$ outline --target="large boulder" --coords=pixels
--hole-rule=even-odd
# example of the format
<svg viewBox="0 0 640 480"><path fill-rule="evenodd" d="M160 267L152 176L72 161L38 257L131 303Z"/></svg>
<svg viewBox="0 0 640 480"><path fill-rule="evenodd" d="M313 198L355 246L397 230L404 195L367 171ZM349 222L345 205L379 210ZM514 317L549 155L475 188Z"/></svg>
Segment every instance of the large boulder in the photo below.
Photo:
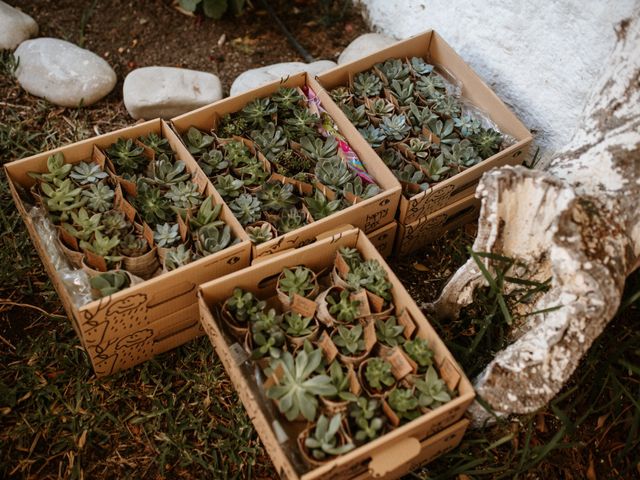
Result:
<svg viewBox="0 0 640 480"><path fill-rule="evenodd" d="M13 50L23 41L38 34L38 26L32 17L9 5L0 0L0 50L5 49Z"/></svg>
<svg viewBox="0 0 640 480"><path fill-rule="evenodd" d="M359 36L348 45L340 55L338 59L338 64L342 65L359 59L386 47L396 42L396 40L391 37L382 34L374 33L368 33Z"/></svg>
<svg viewBox="0 0 640 480"><path fill-rule="evenodd" d="M239 75L234 81L231 87L230 94L233 96L274 81L289 76L305 71L314 76L319 74L336 66L335 62L327 60L321 60L309 64L300 62L285 62L248 70Z"/></svg>
<svg viewBox="0 0 640 480"><path fill-rule="evenodd" d="M135 119L147 119L159 117L170 118L222 99L222 86L218 77L211 73L172 67L153 66L136 69L127 75L124 82L123 93L125 106L130 115Z"/></svg>
<svg viewBox="0 0 640 480"><path fill-rule="evenodd" d="M22 42L15 52L15 56L20 60L16 73L16 77L20 85L28 92L39 97L43 97L52 103L67 107L74 107L90 105L96 102L108 94L116 84L116 74L106 61L90 51L81 48L69 42L52 38L39 38Z"/></svg>

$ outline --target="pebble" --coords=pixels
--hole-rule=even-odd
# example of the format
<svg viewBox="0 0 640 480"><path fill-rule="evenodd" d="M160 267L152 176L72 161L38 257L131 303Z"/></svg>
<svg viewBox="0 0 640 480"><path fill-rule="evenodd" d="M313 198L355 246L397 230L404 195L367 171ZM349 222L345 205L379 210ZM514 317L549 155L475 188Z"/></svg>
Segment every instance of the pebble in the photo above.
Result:
<svg viewBox="0 0 640 480"><path fill-rule="evenodd" d="M74 107L91 105L105 96L112 90L116 83L116 74L106 61L97 55L66 41L52 38L39 38L22 42L15 52L15 56L20 60L16 73L16 78L20 85L28 92L36 96L44 98L54 104L67 107Z"/></svg>
<svg viewBox="0 0 640 480"><path fill-rule="evenodd" d="M127 75L124 82L123 91L124 103L127 110L134 119L148 119L160 117L168 119L222 99L222 86L218 77L210 73L186 69L170 67L153 66L149 67L138 68Z"/></svg>
<svg viewBox="0 0 640 480"><path fill-rule="evenodd" d="M338 58L338 64L340 65L354 61L387 47L396 42L396 40L388 36L376 33L368 33L359 36L348 45Z"/></svg>
<svg viewBox="0 0 640 480"><path fill-rule="evenodd" d="M31 37L37 35L38 31L38 26L34 19L28 15L0 0L0 50L4 49L13 50L21 43Z"/></svg>

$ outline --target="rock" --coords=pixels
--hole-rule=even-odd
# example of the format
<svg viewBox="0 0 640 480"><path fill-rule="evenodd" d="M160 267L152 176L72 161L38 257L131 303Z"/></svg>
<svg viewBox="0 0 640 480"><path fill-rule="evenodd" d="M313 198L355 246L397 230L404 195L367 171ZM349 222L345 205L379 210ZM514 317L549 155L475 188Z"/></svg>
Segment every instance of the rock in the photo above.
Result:
<svg viewBox="0 0 640 480"><path fill-rule="evenodd" d="M14 54L19 60L19 64L15 74L20 85L28 92L37 96L42 97L55 104L67 107L74 107L91 105L105 96L112 90L116 83L116 74L106 61L95 54L66 41L52 38L39 38L22 42Z"/></svg>
<svg viewBox="0 0 640 480"><path fill-rule="evenodd" d="M367 33L358 37L350 43L340 55L338 59L338 64L340 65L354 61L386 47L396 42L396 40L388 36L376 33Z"/></svg>
<svg viewBox="0 0 640 480"><path fill-rule="evenodd" d="M270 65L245 71L237 77L232 84L230 94L233 96L274 81L303 71L306 71L313 75L317 75L336 66L335 62L327 60L321 60L309 64L298 62L287 62Z"/></svg>
<svg viewBox="0 0 640 480"><path fill-rule="evenodd" d="M218 77L210 73L179 68L154 66L136 69L127 75L124 82L123 91L124 103L127 110L134 119L142 118L147 119L160 117L165 118L170 118L222 99L222 86Z"/></svg>
<svg viewBox="0 0 640 480"><path fill-rule="evenodd" d="M11 6L0 0L0 50L5 49L13 50L23 41L38 34L38 25L30 16Z"/></svg>

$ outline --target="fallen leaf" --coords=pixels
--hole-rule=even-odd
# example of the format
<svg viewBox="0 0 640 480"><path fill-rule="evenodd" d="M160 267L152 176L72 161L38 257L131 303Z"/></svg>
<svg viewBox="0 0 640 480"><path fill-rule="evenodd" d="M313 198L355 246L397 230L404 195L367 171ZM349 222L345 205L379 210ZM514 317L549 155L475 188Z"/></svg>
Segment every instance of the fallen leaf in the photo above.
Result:
<svg viewBox="0 0 640 480"><path fill-rule="evenodd" d="M600 416L597 420L596 430L597 429L599 429L603 427L605 422L609 415L608 412L607 414Z"/></svg>
<svg viewBox="0 0 640 480"><path fill-rule="evenodd" d="M593 456L590 452L589 459L589 464L588 468L586 472L586 476L588 480L597 480L597 478L595 470L595 465L593 457Z"/></svg>
<svg viewBox="0 0 640 480"><path fill-rule="evenodd" d="M418 262L414 262L412 266L413 266L414 269L418 271L425 272L429 270L429 268L423 264Z"/></svg>

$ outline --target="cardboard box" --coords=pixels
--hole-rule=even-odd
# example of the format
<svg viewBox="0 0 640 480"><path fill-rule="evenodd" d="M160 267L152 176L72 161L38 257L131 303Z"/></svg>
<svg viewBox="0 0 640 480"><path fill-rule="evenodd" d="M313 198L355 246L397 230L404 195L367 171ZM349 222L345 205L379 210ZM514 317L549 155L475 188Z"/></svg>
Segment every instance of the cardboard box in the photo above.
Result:
<svg viewBox="0 0 640 480"><path fill-rule="evenodd" d="M296 87L307 85L318 95L323 107L334 120L339 130L347 139L350 146L357 154L367 170L374 178L383 191L374 197L360 202L345 209L264 243L253 246L253 258L273 254L282 250L303 246L313 241L324 232L345 224L351 224L367 232L371 232L393 221L400 200L401 186L395 177L357 132L353 134L353 128L337 106L330 99L317 82L305 73L301 73L282 80L271 83L236 96L230 97L172 119L173 128L181 135L193 126L203 131L211 131L223 115L241 110L247 103L257 98L268 96L278 90L281 86Z"/></svg>
<svg viewBox="0 0 640 480"><path fill-rule="evenodd" d="M481 202L473 194L469 197L459 200L450 206L432 214L425 216L408 225L399 224L394 249L394 255L406 255L420 249L442 237L446 232L475 221L479 214Z"/></svg>
<svg viewBox="0 0 640 480"><path fill-rule="evenodd" d="M47 158L54 153L62 151L68 164L91 159L94 146L105 148L121 137L134 138L154 132L167 138L177 157L186 163L193 176L201 181L203 175L173 131L162 120L153 120L13 162L5 165L8 181L14 200L49 276L92 362L96 375L103 376L132 366L184 343L202 333L198 320L198 311L196 299L198 285L249 265L251 249L249 238L226 205L220 215L241 242L168 273L162 274L110 296L89 303L80 307L76 305L47 253L47 249L37 230L20 193L20 189L28 190L35 182L26 172L45 172ZM211 185L207 185L207 193L214 196L215 204L223 201Z"/></svg>
<svg viewBox="0 0 640 480"><path fill-rule="evenodd" d="M327 90L348 84L349 78L357 73L368 70L377 63L393 58L421 57L426 59L431 63L442 65L462 83L462 96L473 104L486 112L497 125L501 131L515 138L516 143L495 155L451 178L438 183L429 189L410 198L401 195L398 217L399 224L408 225L461 199L465 198L474 191L479 179L483 173L495 167L520 164L525 161L532 138L531 134L511 111L449 45L443 39L436 31L428 31L397 43L361 59L340 66L323 73L317 77L318 82ZM358 135L356 127L352 126L347 130L343 131L352 137Z"/></svg>
<svg viewBox="0 0 640 480"><path fill-rule="evenodd" d="M382 257L387 258L390 256L393 250L396 233L398 226L397 222L393 221L387 225L373 232L367 234L367 237L378 251Z"/></svg>
<svg viewBox="0 0 640 480"><path fill-rule="evenodd" d="M370 478L381 476L385 478L396 478L458 444L467 425L467 421L458 422L475 396L473 388L461 369L408 293L363 232L356 229L349 229L302 248L266 259L248 268L201 286L199 296L201 319L204 329L209 336L277 471L282 478L309 480L330 477L335 479ZM406 308L416 324L418 335L428 340L435 353L435 364L459 376L458 395L449 402L369 443L312 470L307 470L289 456L295 447L295 432L281 422L277 434L274 428L274 408L264 396L256 381L253 369L247 361L243 348L224 331L213 313L212 307L221 303L232 294L233 289L238 287L251 291L260 298L271 298L275 293L276 278L283 268L304 264L315 271L331 267L339 247L357 247L364 259L375 259L383 265L393 286L392 294L397 308ZM288 439L283 439L283 433L287 433Z"/></svg>

